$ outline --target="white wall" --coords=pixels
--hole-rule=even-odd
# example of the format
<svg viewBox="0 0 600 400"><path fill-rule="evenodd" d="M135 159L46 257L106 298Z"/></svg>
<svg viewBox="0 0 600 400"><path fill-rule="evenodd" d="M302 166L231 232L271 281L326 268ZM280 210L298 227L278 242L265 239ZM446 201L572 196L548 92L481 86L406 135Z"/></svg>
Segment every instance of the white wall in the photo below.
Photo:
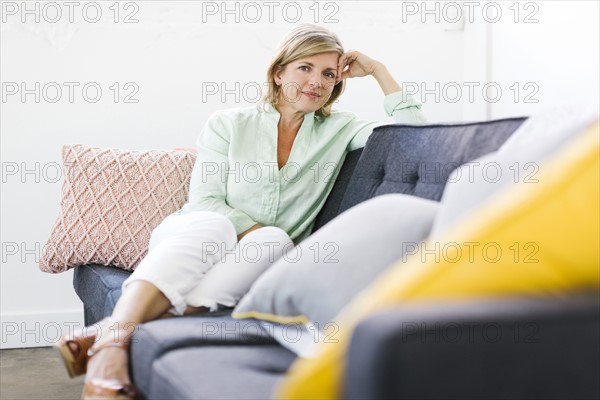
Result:
<svg viewBox="0 0 600 400"><path fill-rule="evenodd" d="M22 23L22 2L2 2L0 71L3 97L0 107L2 178L1 209L2 259L0 301L0 317L2 321L2 347L41 346L53 341L69 322L82 322L81 304L72 288L72 271L52 276L38 271L37 260L58 212L62 180L54 177L63 143L85 143L101 146L136 149L190 147L207 117L215 110L252 104L241 90L222 99L219 93L207 97L206 85L226 85L226 89L263 84L266 66L281 36L291 28L296 3L300 8L301 22L315 22L315 6L310 2L278 3L270 23L266 3L258 2L263 15L257 23L248 21L256 15L248 7L237 23L235 14L206 13L223 3L144 1L120 3L119 22L114 22L113 2L80 3L70 23L67 6L62 6L63 17L54 23L28 15ZM496 23L488 23L481 12L488 2L476 2L472 21L463 7L463 18L455 22L448 2L363 2L318 2L318 22L338 33L347 49L356 49L384 62L405 88L425 88L415 95L426 102L424 109L431 121L462 121L530 114L543 106L554 104L586 104L598 107L598 2L536 2L538 24L515 23L509 8L514 2L501 3L503 17ZM338 106L370 119L386 119L382 109L382 95L373 78L351 80ZM54 104L43 97L36 103L33 96L8 95L7 89L24 81L28 89L56 81L63 89L63 97ZM513 82L538 84L537 103L513 102L510 97ZM81 86L96 82L103 90L100 100L93 104L82 97ZM481 88L490 81L501 86L504 95L495 103L488 101ZM94 4L101 4L102 16L97 23L86 22L81 11L87 3L87 18L94 18ZM133 83L139 89L133 97L138 103L124 103L126 83ZM70 103L65 82L78 82L74 98ZM46 6L46 18L54 18L56 11L39 2L40 14ZM115 102L110 88L117 81L121 97ZM133 12L137 23L123 23L123 18ZM468 84L476 83L473 99L469 97ZM521 1L521 20L530 12ZM325 22L325 16L331 15L338 22ZM463 90L458 98L454 88Z"/></svg>
<svg viewBox="0 0 600 400"><path fill-rule="evenodd" d="M491 118L498 118L515 115L530 115L545 109L562 106L568 106L574 108L590 108L598 110L600 98L600 65L599 61L600 37L599 17L600 13L600 3L596 1L546 1L542 2L520 3L518 23L514 22L515 8L509 9L513 2L502 3L503 15L508 16L497 23L492 23L492 39L491 80L498 83L505 90L499 101L491 104Z"/></svg>
<svg viewBox="0 0 600 400"><path fill-rule="evenodd" d="M227 23L221 23L221 15L204 14L201 2L172 2L138 1L126 10L121 2L119 22L115 23L111 2L101 2L103 17L96 23L87 22L82 15L83 3L76 9L70 23L67 6L62 7L63 17L54 24L44 19L55 19L56 10L38 2L40 22L34 21L35 15L25 15L26 21L22 22L22 2L3 2L1 33L1 78L4 98L1 103L2 219L1 317L3 347L39 346L49 344L70 322L81 323L81 305L72 288L72 271L51 276L38 270L37 261L58 213L62 179L56 179L54 167L60 163L60 150L63 143L81 143L131 149L190 147L207 117L215 110L252 104L230 93L223 102L219 95L203 97L203 87L224 84L229 89L253 83L263 85L266 66L279 40L294 24L287 21L294 18L293 8L282 14L283 4L275 9L273 24L268 22L268 9L263 7L263 19L256 24L242 18L236 24L235 15L223 15ZM356 49L384 62L400 82L413 82L462 79L463 34L460 30L446 31L436 24L422 24L411 16L402 25L400 4L385 2L320 3L317 21L338 33L347 49ZM338 107L375 120L386 118L382 108L382 94L373 78L351 80ZM36 103L31 93L22 101L20 94L10 95L11 83L22 83L29 89L55 82L63 88L63 97L54 104L47 100L56 96L52 89ZM433 103L425 108L431 120L461 119L462 104ZM137 86L136 103L115 102L110 88L116 81L122 95L132 92L123 86L131 82ZM92 104L83 97L81 87L89 82L98 84L103 92L98 102ZM299 3L303 22L315 22L313 3ZM68 87L63 82L77 82L73 102L68 101ZM122 18L135 10L136 23L123 23ZM95 17L93 3L85 15L89 20ZM332 13L337 22L325 23L324 18ZM31 10L37 3L27 2Z"/></svg>

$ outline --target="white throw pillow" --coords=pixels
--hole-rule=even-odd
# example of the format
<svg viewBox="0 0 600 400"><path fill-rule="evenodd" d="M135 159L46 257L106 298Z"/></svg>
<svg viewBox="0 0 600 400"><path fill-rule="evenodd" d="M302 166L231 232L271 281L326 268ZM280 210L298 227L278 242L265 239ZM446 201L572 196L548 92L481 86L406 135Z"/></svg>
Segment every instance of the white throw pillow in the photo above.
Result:
<svg viewBox="0 0 600 400"><path fill-rule="evenodd" d="M439 237L449 228L468 216L471 212L479 207L502 189L512 184L520 183L534 185L538 183L537 174L540 165L559 150L575 136L592 123L598 119L598 110L573 110L562 108L543 111L527 119L497 151L460 166L450 175L442 197L440 210L431 232L432 239Z"/></svg>
<svg viewBox="0 0 600 400"><path fill-rule="evenodd" d="M391 264L403 257L406 252L418 246L428 235L439 206L438 202L402 194L387 194L368 200L342 213L301 243L278 261L258 279L233 312L234 318L253 318L277 323L306 325L311 323L326 336L335 337L335 315Z"/></svg>

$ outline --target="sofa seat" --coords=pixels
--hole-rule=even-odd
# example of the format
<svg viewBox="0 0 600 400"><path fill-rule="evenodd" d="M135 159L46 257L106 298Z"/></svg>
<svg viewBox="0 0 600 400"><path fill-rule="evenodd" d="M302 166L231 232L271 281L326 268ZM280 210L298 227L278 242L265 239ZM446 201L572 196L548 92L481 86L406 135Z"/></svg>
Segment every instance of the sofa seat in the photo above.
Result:
<svg viewBox="0 0 600 400"><path fill-rule="evenodd" d="M171 351L154 362L150 387L146 392L152 399L192 399L196 400L207 399L271 399L272 391L296 357L294 353L278 345L246 346L210 346L180 349Z"/></svg>
<svg viewBox="0 0 600 400"><path fill-rule="evenodd" d="M259 322L251 320L235 320L230 316L231 308L213 313L156 320L140 326L135 335L131 347L131 356L136 362L132 364L131 370L134 381L138 383L140 390L151 398L211 399L218 398L244 398L246 393L250 398L256 398L258 393L264 394L264 398L268 398L272 388L295 359L296 355L278 344L262 326ZM199 380L212 383L208 387L204 385L188 385L189 381L196 384ZM236 377L234 381L230 380L232 376Z"/></svg>

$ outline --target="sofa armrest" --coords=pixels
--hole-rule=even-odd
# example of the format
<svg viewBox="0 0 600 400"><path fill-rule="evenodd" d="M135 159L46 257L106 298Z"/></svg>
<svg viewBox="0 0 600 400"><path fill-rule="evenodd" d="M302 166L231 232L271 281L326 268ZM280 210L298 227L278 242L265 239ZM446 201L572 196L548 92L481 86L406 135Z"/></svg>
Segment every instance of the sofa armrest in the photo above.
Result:
<svg viewBox="0 0 600 400"><path fill-rule="evenodd" d="M364 321L355 329L348 352L344 383L344 399L378 399L457 398L465 399L512 398L598 398L600 394L600 313L599 295L596 291L557 298L524 298L432 304L398 308L380 313Z"/></svg>
<svg viewBox="0 0 600 400"><path fill-rule="evenodd" d="M121 284L132 274L130 272L110 266L106 266L94 264L88 264L74 268L73 283L76 293L84 304L84 317L86 326L92 325L107 316L111 315L114 307L121 294Z"/></svg>

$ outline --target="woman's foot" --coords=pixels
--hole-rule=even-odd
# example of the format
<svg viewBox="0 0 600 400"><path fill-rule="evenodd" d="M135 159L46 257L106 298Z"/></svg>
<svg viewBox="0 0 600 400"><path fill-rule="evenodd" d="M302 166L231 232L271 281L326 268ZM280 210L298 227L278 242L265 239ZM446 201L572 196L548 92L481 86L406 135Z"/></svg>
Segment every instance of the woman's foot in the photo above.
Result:
<svg viewBox="0 0 600 400"><path fill-rule="evenodd" d="M89 351L89 357L82 399L133 399L136 395L136 391L130 380L129 373L129 344L135 328L134 323L120 329L111 329L108 335L99 338Z"/></svg>
<svg viewBox="0 0 600 400"><path fill-rule="evenodd" d="M81 375L85 373L88 359L88 350L94 343L98 334L107 328L110 319L106 318L93 325L77 330L70 334L63 336L54 346L59 352L66 366L68 373L71 378Z"/></svg>

